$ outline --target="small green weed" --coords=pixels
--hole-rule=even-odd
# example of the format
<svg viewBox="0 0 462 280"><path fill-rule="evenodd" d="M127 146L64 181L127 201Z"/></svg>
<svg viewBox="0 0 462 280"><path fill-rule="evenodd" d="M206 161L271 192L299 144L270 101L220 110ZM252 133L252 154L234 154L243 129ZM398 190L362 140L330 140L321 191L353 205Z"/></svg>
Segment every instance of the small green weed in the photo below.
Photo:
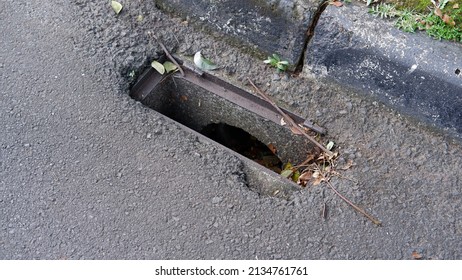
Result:
<svg viewBox="0 0 462 280"><path fill-rule="evenodd" d="M422 28L424 28L429 35L434 38L439 40L444 39L454 41L462 42L462 27L453 27L448 25L439 17L433 14L429 14L424 20L425 21L420 24Z"/></svg>
<svg viewBox="0 0 462 280"><path fill-rule="evenodd" d="M406 8L400 9L394 4L388 4L382 3L372 7L369 9L369 13L384 18L396 18L395 23L396 27L406 32L414 32L417 30L425 30L429 36L439 40L443 39L453 41L462 42L462 7L456 6L447 7L448 1L442 1L439 6L426 15L421 14ZM444 8L446 8L444 13L440 11Z"/></svg>
<svg viewBox="0 0 462 280"><path fill-rule="evenodd" d="M369 13L378 16L382 18L392 18L398 16L399 16L400 12L397 10L395 5L390 4L386 4L382 3L383 4L376 5L372 7L369 9Z"/></svg>
<svg viewBox="0 0 462 280"><path fill-rule="evenodd" d="M281 59L277 54L272 54L272 56L269 56L268 59L263 61L265 64L269 64L273 67L275 67L278 71L279 72L283 72L287 70L289 65L288 61L282 60Z"/></svg>

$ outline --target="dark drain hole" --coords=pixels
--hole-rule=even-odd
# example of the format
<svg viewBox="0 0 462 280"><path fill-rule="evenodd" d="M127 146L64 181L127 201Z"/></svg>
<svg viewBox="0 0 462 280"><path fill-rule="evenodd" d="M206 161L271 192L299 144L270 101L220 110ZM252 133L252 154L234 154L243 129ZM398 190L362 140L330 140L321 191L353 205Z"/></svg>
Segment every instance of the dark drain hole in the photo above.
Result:
<svg viewBox="0 0 462 280"><path fill-rule="evenodd" d="M256 138L244 130L240 128L223 123L213 123L204 127L200 132L202 134L219 143L244 156L275 172L280 173L282 168L282 162L278 156L267 146Z"/></svg>

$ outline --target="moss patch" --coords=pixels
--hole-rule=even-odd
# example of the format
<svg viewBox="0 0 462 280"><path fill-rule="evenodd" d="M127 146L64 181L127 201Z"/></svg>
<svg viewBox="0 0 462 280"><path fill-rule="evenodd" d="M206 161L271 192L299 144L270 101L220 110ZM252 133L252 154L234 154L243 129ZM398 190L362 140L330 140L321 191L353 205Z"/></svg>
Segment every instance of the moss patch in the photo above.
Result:
<svg viewBox="0 0 462 280"><path fill-rule="evenodd" d="M415 12L422 13L428 13L429 9L428 8L432 6L432 4L430 0L389 0L385 2L395 4L398 9L405 9L414 10Z"/></svg>

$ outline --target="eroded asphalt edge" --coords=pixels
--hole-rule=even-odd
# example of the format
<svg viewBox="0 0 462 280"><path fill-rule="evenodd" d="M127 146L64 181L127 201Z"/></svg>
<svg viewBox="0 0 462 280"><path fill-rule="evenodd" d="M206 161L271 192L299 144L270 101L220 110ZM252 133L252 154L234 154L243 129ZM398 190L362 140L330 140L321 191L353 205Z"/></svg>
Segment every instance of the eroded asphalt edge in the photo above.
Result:
<svg viewBox="0 0 462 280"><path fill-rule="evenodd" d="M82 1L79 12L86 17L75 17L73 6L62 2L33 5L5 4L2 19L19 23L16 36L4 24L2 31L10 41L2 42L2 81L8 85L2 98L2 116L8 127L2 134L2 166L1 193L2 229L0 243L3 258L408 258L411 250L418 250L430 258L458 258L460 243L460 191L458 178L460 146L444 143L444 139L412 125L381 108L366 103L353 95L341 95L318 84L308 84L310 88L337 98L339 102L319 100L314 94L296 101L309 112L319 110L331 133L341 144L356 141L360 146L344 147L362 168L347 174L356 177L368 172L369 181L352 189L350 184L337 183L346 193L366 206L385 223L383 228L376 228L326 192L330 213L326 223L317 215L324 200L321 189L296 194L290 202L260 197L243 187L239 161L208 144L199 142L173 124L129 99L125 94L116 94L123 79L112 68L115 64L135 66L146 62L140 53L146 56L158 46L143 44L143 36L132 29L122 35L127 26L113 15L106 5ZM276 82L268 81L270 91L282 90L281 99L292 102L286 90L304 82L287 80ZM213 41L202 35L193 34L185 38L190 48L215 46ZM150 4L145 3L151 22L177 27ZM260 76L263 68L236 69L236 80L245 75ZM362 120L362 128L333 121L347 118L354 122ZM382 122L390 135L382 136L375 128L378 121ZM384 166L380 163L393 156L392 163L403 161L401 165ZM84 33L75 27L75 21L88 28ZM437 154L443 154L436 164L429 162ZM432 150L414 146L417 142L424 146L432 144ZM40 67L30 67L29 61L40 61ZM370 148L383 150L381 154L371 154ZM412 176L413 171L421 176L433 172L430 177ZM174 41L173 37L163 36L164 40ZM21 78L26 78L27 83L18 84ZM403 142L403 130L409 143ZM55 76L64 78L57 84ZM231 55L242 55L230 49ZM217 49L221 57L229 57ZM362 150L361 145L371 147Z"/></svg>

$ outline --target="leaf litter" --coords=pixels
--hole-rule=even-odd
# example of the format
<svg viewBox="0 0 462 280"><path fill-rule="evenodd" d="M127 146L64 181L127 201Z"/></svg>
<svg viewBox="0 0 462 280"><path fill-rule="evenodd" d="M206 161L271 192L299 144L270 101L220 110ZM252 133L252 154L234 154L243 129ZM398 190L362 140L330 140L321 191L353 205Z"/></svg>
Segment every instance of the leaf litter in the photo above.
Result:
<svg viewBox="0 0 462 280"><path fill-rule="evenodd" d="M306 129L297 124L274 103L267 94L261 90L248 78L249 82L260 96L274 107L283 117L281 120L281 125L284 126L288 125L292 132L297 135L302 135L312 142L316 146L307 152L306 158L302 163L295 165L289 162L284 165L280 175L295 182L302 187L315 186L325 183L336 195L358 212L363 215L376 225L380 226L381 222L369 214L363 209L356 205L343 195L332 185L331 180L334 176L356 182L355 180L343 176L339 171L345 171L355 166L354 162L350 160L342 167L337 167L338 152L333 152L335 145L334 141L329 141L325 146L321 144L308 134ZM327 212L323 211L323 215Z"/></svg>

